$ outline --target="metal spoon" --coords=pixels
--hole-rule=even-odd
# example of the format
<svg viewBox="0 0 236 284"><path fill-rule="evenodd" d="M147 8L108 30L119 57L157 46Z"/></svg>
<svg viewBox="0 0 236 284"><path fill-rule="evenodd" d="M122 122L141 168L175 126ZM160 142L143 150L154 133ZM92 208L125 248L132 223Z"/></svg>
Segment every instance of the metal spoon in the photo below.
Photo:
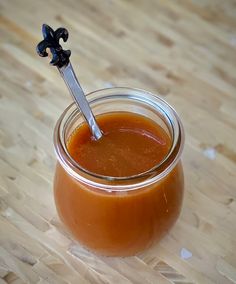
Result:
<svg viewBox="0 0 236 284"><path fill-rule="evenodd" d="M57 67L69 90L76 104L82 113L86 122L87 122L93 136L97 140L102 137L102 133L98 125L94 116L84 93L75 74L72 66L69 59L71 52L70 50L63 50L59 42L61 37L65 43L68 38L68 31L64 28L59 28L55 31L49 26L43 23L42 30L44 39L37 45L36 50L38 54L42 57L48 56L46 49L49 48L52 54L52 59L50 62L50 64Z"/></svg>

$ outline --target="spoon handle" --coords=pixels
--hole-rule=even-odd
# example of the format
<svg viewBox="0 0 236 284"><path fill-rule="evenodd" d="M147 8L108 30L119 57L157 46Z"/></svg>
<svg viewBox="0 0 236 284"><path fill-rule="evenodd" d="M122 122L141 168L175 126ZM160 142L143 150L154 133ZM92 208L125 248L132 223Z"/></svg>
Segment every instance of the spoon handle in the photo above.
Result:
<svg viewBox="0 0 236 284"><path fill-rule="evenodd" d="M48 25L44 24L42 27L42 31L44 39L38 44L36 49L38 54L42 57L48 56L47 50L50 49L52 55L52 59L50 62L50 64L57 67L69 90L76 104L80 110L84 117L90 129L93 136L96 140L100 139L102 137L102 133L96 121L88 102L75 74L72 66L70 62L69 58L71 54L70 50L63 50L63 49L59 42L61 38L65 43L68 38L68 31L64 28L59 28L55 31Z"/></svg>
<svg viewBox="0 0 236 284"><path fill-rule="evenodd" d="M65 66L61 67L57 67L68 88L77 105L80 109L83 115L89 126L93 136L94 136L96 140L100 139L102 135L101 131L98 126L94 116L89 105L89 104L81 87L74 72L73 68L70 62Z"/></svg>

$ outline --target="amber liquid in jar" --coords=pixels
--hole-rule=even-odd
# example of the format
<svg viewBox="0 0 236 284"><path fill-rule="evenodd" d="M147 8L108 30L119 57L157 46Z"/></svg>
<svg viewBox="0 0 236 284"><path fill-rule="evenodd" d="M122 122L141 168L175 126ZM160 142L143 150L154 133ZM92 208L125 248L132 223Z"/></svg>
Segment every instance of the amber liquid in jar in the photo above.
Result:
<svg viewBox="0 0 236 284"><path fill-rule="evenodd" d="M177 219L181 207L183 191L183 179L181 162L179 162L170 173L158 182L132 191L105 192L83 184L72 178L58 163L54 185L54 190L57 209L61 218L76 239L87 248L104 255L119 256L132 255L150 246L153 242L158 240L167 232ZM83 124L72 132L67 142L67 150L74 161L87 171L100 175L112 177L130 177L148 171L159 164L167 155L171 147L171 138L163 128L152 120L139 114L126 112L114 112L98 115L97 121L103 133L103 137L97 141L92 137L87 125Z"/></svg>
<svg viewBox="0 0 236 284"><path fill-rule="evenodd" d="M84 124L73 132L67 144L68 150L73 159L77 162L84 168L94 173L107 176L120 177L127 177L145 172L154 167L163 160L170 150L171 144L171 139L161 126L157 125L150 119L138 114L125 112L118 112L101 115L97 118L99 125L102 130L103 134L102 138L96 141L91 135L87 125Z"/></svg>

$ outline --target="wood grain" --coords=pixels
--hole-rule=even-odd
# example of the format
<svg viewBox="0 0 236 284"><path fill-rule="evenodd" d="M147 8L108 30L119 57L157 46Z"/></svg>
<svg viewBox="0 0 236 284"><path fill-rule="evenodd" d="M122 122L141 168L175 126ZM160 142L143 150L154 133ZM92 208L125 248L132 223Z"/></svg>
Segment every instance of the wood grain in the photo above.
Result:
<svg viewBox="0 0 236 284"><path fill-rule="evenodd" d="M95 0L50 0L46 1L26 0L0 0L0 174L0 283L20 284L25 283L127 283L217 283L221 284L236 283L236 109L236 0L181 0L175 1L151 0L147 1L135 0ZM48 66L48 60L39 58L35 52L35 46L41 39L41 23L47 23L55 28L65 26L71 35L65 46L72 50L71 60L86 92L110 86L131 86L157 92L176 108L182 118L186 132L186 144L183 158L186 183L185 199L181 216L174 228L159 244L137 256L123 259L99 257L86 251L73 241L57 217L53 200L52 188L55 160L52 144L52 133L56 120L71 100L56 69Z"/></svg>

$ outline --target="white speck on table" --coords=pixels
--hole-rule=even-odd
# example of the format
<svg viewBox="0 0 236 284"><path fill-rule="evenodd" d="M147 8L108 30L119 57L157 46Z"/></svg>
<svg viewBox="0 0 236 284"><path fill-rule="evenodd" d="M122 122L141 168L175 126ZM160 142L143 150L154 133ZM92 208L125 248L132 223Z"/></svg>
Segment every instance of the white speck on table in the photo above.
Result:
<svg viewBox="0 0 236 284"><path fill-rule="evenodd" d="M180 254L181 258L186 260L192 257L192 252L186 249L187 248L182 248L180 252Z"/></svg>

